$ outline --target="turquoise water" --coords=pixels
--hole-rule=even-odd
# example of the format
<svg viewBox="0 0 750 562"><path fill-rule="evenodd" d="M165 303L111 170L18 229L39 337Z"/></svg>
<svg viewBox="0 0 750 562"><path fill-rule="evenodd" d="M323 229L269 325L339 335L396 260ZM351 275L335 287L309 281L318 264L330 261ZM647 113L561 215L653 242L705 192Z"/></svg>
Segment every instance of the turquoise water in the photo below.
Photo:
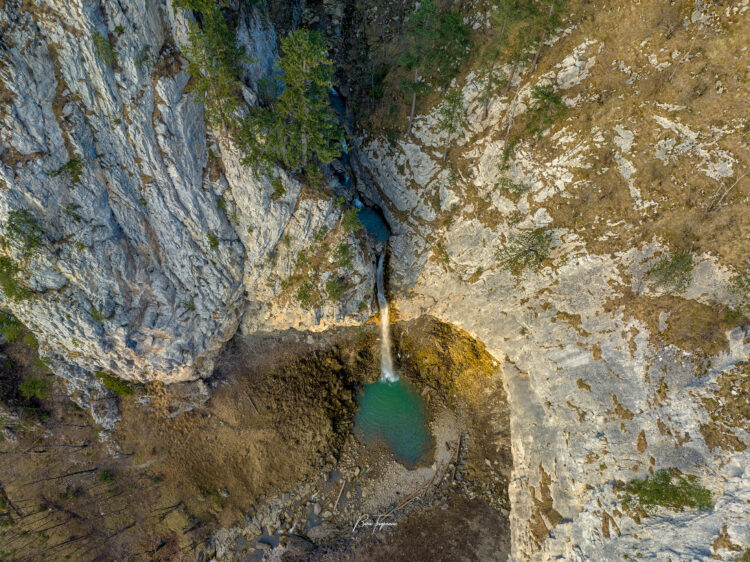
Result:
<svg viewBox="0 0 750 562"><path fill-rule="evenodd" d="M400 379L394 382L379 381L365 386L363 390L357 398L360 408L355 418L355 432L359 432L367 443L383 441L399 460L407 466L417 464L431 450L432 440L426 427L427 411L422 397L404 380Z"/></svg>
<svg viewBox="0 0 750 562"><path fill-rule="evenodd" d="M380 215L372 209L367 207L363 207L358 210L358 217L363 224L367 233L372 236L373 236L376 242L385 242L391 234L388 226Z"/></svg>

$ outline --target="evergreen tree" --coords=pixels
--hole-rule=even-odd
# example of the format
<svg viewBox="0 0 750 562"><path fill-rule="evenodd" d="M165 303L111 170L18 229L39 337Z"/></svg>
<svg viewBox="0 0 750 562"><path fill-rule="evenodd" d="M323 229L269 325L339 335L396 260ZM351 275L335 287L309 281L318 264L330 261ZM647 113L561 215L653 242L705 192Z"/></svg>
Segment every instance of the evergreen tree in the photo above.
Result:
<svg viewBox="0 0 750 562"><path fill-rule="evenodd" d="M244 104L241 94L240 68L238 62L246 57L243 50L237 43L234 34L229 27L218 3L205 0L198 2L188 2L182 1L188 7L201 8L201 25L191 21L187 45L183 46L183 52L188 62L187 72L191 77L190 91L194 94L197 101L205 106L207 122L215 126L219 125L232 126L237 124L236 113Z"/></svg>
<svg viewBox="0 0 750 562"><path fill-rule="evenodd" d="M463 62L468 56L471 44L469 39L470 29L463 21L463 17L459 11L454 9L443 14L439 25L435 47L435 76L438 86L445 88L449 86L451 81L458 75Z"/></svg>
<svg viewBox="0 0 750 562"><path fill-rule="evenodd" d="M415 113L417 96L431 92L433 82L441 88L446 88L458 74L461 64L467 57L470 49L469 28L463 21L463 17L458 10L450 10L440 16L432 0L424 0L419 7L409 18L407 24L408 50L398 61L414 74L412 80L402 80L401 87L407 96L411 96L410 116L405 135L410 133Z"/></svg>
<svg viewBox="0 0 750 562"><path fill-rule="evenodd" d="M438 110L438 121L440 130L446 133L446 138L444 144L443 157L441 158L445 161L450 142L455 134L457 133L465 122L465 110L463 94L460 90L456 89L447 93L441 105Z"/></svg>
<svg viewBox="0 0 750 562"><path fill-rule="evenodd" d="M243 163L263 168L276 163L283 163L289 169L295 170L305 167L315 157L326 164L340 155L343 132L330 105L328 93L332 86L333 74L332 62L328 55L323 36L318 31L297 30L281 40L281 54L278 66L281 71L280 79L283 83L283 90L277 98L269 102L268 106L251 108L240 135L240 143L246 154Z"/></svg>
<svg viewBox="0 0 750 562"><path fill-rule="evenodd" d="M411 107L409 120L405 134L409 134L412 126L415 113L417 95L428 94L432 87L424 78L432 73L436 56L435 47L439 29L439 19L436 8L432 0L423 0L417 10L408 18L407 25L408 51L399 59L400 63L413 72L413 80L402 80L401 87L406 94L411 96Z"/></svg>

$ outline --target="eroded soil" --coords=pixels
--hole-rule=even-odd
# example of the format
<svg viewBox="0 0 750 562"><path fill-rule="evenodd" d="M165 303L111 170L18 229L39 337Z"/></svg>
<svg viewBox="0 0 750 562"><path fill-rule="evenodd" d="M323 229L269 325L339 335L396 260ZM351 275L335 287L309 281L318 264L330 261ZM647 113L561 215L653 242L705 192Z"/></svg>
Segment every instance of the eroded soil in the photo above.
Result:
<svg viewBox="0 0 750 562"><path fill-rule="evenodd" d="M4 501L0 507L3 560L67 559L72 560L205 560L217 553L225 559L393 559L467 560L504 559L508 546L507 515L507 480L511 464L505 398L497 365L481 346L465 334L431 319L395 325L394 339L401 372L423 393L429 405L430 427L436 440L434 456L411 471L400 465L385 448L365 448L352 434L357 389L379 376L378 343L375 326L334 330L316 335L293 332L233 340L226 349L211 380L197 383L138 388L133 396L119 397L122 420L111 434L101 431L66 395L61 382L35 361L33 349L18 342L4 347L11 361L3 372L3 439L0 443L0 479ZM47 398L23 402L16 390L24 375L32 372L45 380L50 392ZM397 525L372 533L351 531L359 516L385 510Z"/></svg>

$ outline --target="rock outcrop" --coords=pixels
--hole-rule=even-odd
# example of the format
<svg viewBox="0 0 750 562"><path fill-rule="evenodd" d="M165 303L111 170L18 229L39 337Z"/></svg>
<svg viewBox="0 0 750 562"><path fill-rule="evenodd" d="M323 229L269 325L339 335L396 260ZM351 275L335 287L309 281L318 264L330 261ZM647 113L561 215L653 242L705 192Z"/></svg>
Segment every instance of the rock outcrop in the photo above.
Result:
<svg viewBox="0 0 750 562"><path fill-rule="evenodd" d="M396 235L391 240L391 287L402 318L431 314L469 331L503 361L511 412L514 471L510 487L514 559L610 560L647 552L655 559L700 559L733 556L731 551L712 548L713 541L727 533L733 546L750 544L750 477L747 448L750 426L707 406L712 396L731 395L746 405L749 396L732 386L747 375L750 341L747 313L740 312L743 296L732 290L729 279L741 273L750 248L740 234L748 225L746 198L717 210L717 197L743 176L747 163L746 116L739 100L749 92L741 76L748 57L725 62L741 74L713 80L706 95L691 93L705 56L715 65L724 58L689 51L692 36L706 35L714 45L731 43L731 33L748 34L747 2L721 8L698 7L708 20L677 19L675 41L642 27L634 38L622 18L651 18L653 6L602 9L597 23L574 24L550 42L536 69L518 74L505 95L491 99L485 120L480 78L473 72L453 86L462 89L469 119L444 164L437 111L416 117L412 138L394 142L367 134L359 143L359 175L369 187L368 197L382 205ZM617 485L662 468L675 468L697 477L713 493L714 509L709 513L660 511L657 516L637 520L623 508ZM508 150L509 126L523 123L534 86L550 85L561 94L568 111L541 136L528 134ZM687 236L693 262L684 290L666 291L651 279L647 272ZM549 239L549 252L539 268L513 273L503 265L504 251L525 233L534 232ZM739 223L734 231L726 233L713 217L720 213ZM623 46L641 42L642 52L634 55Z"/></svg>
<svg viewBox="0 0 750 562"><path fill-rule="evenodd" d="M570 19L523 72L504 68L512 83L485 106L478 72L470 71L454 82L467 104L467 121L442 162L445 139L434 110L417 117L410 138L397 140L360 130L351 159L362 193L383 209L395 235L389 241L390 292L403 319L430 314L460 327L482 341L503 366L511 416L514 470L510 488L513 558L603 560L648 553L654 559L727 559L750 545L750 428L747 417L750 340L746 296L731 281L745 275L750 253L746 184L739 184L750 165L747 110L749 50L738 38L750 37L748 0L664 6L655 0L636 3L615 2ZM371 311L375 261L365 239L342 228L342 208L279 170L260 180L244 165L229 134L206 129L202 108L192 100L179 46L185 42L190 14L164 1L4 0L0 6L0 219L25 210L41 228L41 244L28 254L6 237L1 264L2 304L38 335L42 352L104 428L113 427L117 412L93 373L104 370L131 380L185 381L211 373L213 356L237 330L315 329L364 321ZM619 485L665 467L693 475L713 493L712 511L661 512L642 518L623 507ZM249 7L238 11L237 37L255 61L244 65L249 84L273 67L277 39L268 19ZM534 105L535 86L552 87L564 104L543 131L511 138ZM648 272L674 254L690 258L673 287L660 286ZM508 267L507 255L514 246L538 260L538 268ZM326 282L344 278L348 282L339 301L325 298ZM33 292L31 298L12 298L13 282ZM482 13L469 17L475 30L487 24Z"/></svg>
<svg viewBox="0 0 750 562"><path fill-rule="evenodd" d="M236 331L243 315L250 328L291 326L317 328L363 318L371 303L365 298L374 282L373 259L354 236L335 232L342 212L327 198L302 194L303 186L278 171L284 194L275 193L268 178L257 179L252 169L241 165L231 138L221 132L206 130L202 107L192 100L179 46L185 43L190 12L173 8L170 1L79 2L9 0L0 9L0 93L3 103L0 113L0 212L5 220L15 209L29 212L41 229L43 244L31 255L23 256L13 244L5 248L17 271L14 280L34 292L29 299L4 299L3 304L40 337L43 355L91 371L108 371L132 380L182 381L211 373L213 356ZM291 274L297 250L310 245L314 234L322 226L353 245L351 288L339 302L305 309L292 299L278 300L284 279ZM240 10L237 37L255 61L245 66L250 84L274 66L276 34L261 12Z"/></svg>

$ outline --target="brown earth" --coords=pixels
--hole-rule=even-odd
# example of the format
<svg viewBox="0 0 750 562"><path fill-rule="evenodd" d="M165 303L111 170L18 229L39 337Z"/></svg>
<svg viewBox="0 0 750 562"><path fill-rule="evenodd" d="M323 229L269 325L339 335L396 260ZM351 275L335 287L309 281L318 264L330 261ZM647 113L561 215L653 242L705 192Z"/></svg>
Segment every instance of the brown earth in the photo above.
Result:
<svg viewBox="0 0 750 562"><path fill-rule="evenodd" d="M378 343L374 324L366 327L333 330L313 337L293 332L233 339L227 347L208 386L211 398L200 400L199 383L139 387L133 396L119 396L122 420L111 435L98 429L88 416L68 399L59 378L45 374L32 348L20 340L3 348L13 362L2 371L4 440L0 441L0 514L1 560L100 560L197 560L214 529L235 525L270 498L336 468L342 451L348 451L346 465L366 467L371 456L387 457L390 453L349 446L356 392L363 383L378 378ZM397 532L377 543L339 544L332 552L341 557L355 548L359 559L378 559L396 552L434 559L483 560L486 552L507 553L507 482L511 466L507 403L495 363L483 347L465 333L428 317L394 327L395 351L401 354L403 374L430 398L432 412L449 406L467 428L461 470L448 468L442 488L411 505ZM44 378L51 393L46 399L25 401L17 393L19 381L29 372ZM435 558L438 546L454 558ZM447 488L458 471L461 487ZM430 503L436 500L450 506L445 510Z"/></svg>

